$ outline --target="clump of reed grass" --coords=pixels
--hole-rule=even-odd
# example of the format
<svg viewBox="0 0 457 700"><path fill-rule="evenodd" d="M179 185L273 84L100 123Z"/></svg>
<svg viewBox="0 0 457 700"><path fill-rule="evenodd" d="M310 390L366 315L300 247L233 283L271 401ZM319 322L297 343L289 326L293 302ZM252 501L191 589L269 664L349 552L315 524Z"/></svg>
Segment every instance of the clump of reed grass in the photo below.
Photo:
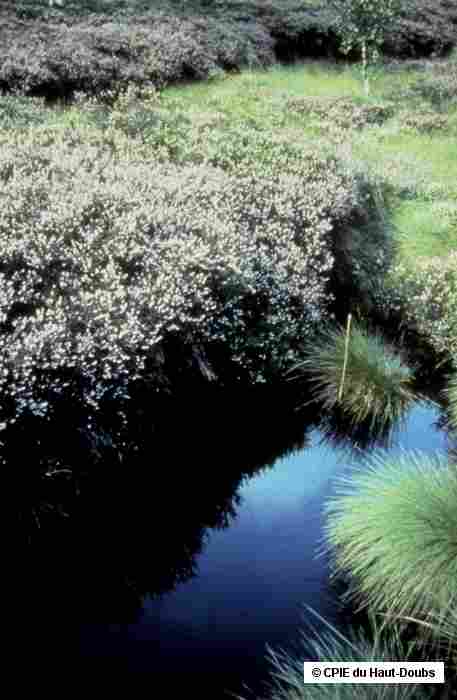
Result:
<svg viewBox="0 0 457 700"><path fill-rule="evenodd" d="M434 645L440 651L446 653L447 663L452 670L457 673L457 600L452 600L447 608L444 609L439 615L435 613L430 614L427 621L408 616L403 619L407 622L412 622L419 625L419 629L425 630L425 638L431 637ZM457 676L453 680L456 685Z"/></svg>
<svg viewBox="0 0 457 700"><path fill-rule="evenodd" d="M455 372L448 382L445 392L447 398L449 403L449 407L450 421L451 428L457 432L457 372Z"/></svg>
<svg viewBox="0 0 457 700"><path fill-rule="evenodd" d="M363 465L341 479L337 494L326 503L326 542L334 551L334 567L336 572L349 574L351 581L347 595L373 610L385 612L390 617L410 615L426 621L431 617L442 617L442 611L448 609L451 601L457 598L457 470L451 469L446 455L439 453L430 455L411 452L398 455L374 455Z"/></svg>
<svg viewBox="0 0 457 700"><path fill-rule="evenodd" d="M405 415L406 411L417 397L413 390L414 372L403 360L398 351L385 340L379 332L370 332L355 322L350 328L350 317L347 329L339 328L326 328L317 340L306 345L304 349L304 360L293 368L309 380L313 394L312 402L320 403L325 411L333 411L337 406L353 425L370 422L372 428L377 424L383 426L394 423Z"/></svg>
<svg viewBox="0 0 457 700"><path fill-rule="evenodd" d="M386 628L376 624L372 618L373 634L354 629L344 635L315 612L309 609L317 618L326 631L319 634L314 633L314 639L310 640L306 632L302 630L300 646L302 650L292 655L289 651L268 649L268 658L272 667L272 678L269 694L269 700L309 700L330 698L334 700L424 700L431 697L431 686L407 684L384 685L380 684L303 684L303 659L307 659L319 662L337 663L360 662L405 661L409 659L415 648L413 643L407 644L401 641L397 628Z"/></svg>

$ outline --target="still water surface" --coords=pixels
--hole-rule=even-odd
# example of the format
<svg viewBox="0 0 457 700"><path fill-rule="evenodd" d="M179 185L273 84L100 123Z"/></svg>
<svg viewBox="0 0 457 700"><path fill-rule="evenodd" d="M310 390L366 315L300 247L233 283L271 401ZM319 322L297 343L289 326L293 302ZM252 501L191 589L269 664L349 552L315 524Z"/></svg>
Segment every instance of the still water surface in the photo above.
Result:
<svg viewBox="0 0 457 700"><path fill-rule="evenodd" d="M80 657L111 678L117 674L148 674L153 684L166 684L174 692L196 690L199 695L219 700L237 692L251 698L244 684L259 694L268 675L268 666L265 661L265 645L287 647L296 642L305 603L336 624L341 621L335 592L328 585L328 564L325 556L316 556L322 540L323 528L322 505L331 494L335 477L363 458L326 442L319 430L315 429L308 434L306 446L250 477L243 477L238 488L239 499L226 529L206 529L200 553L195 558L195 576L161 596L147 596L135 622L128 624L84 624L80 638ZM390 450L393 454L403 449L442 450L447 448L447 435L435 426L439 414L432 408L419 404L411 412L403 429L394 436ZM216 454L213 467L217 468L218 458Z"/></svg>

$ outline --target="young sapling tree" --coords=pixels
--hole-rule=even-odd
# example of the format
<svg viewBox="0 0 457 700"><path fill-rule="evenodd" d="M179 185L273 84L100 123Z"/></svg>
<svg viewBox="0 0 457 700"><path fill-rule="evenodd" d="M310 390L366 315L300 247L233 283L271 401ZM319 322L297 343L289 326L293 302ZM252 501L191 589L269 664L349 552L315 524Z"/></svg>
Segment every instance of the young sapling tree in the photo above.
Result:
<svg viewBox="0 0 457 700"><path fill-rule="evenodd" d="M399 19L405 0L330 0L329 4L334 12L335 16L334 23L337 34L342 38L342 48L345 53L349 53L353 49L360 51L362 62L362 69L365 95L369 96L370 88L368 70L369 65L374 62L379 54L379 50L384 40L387 31L391 29Z"/></svg>

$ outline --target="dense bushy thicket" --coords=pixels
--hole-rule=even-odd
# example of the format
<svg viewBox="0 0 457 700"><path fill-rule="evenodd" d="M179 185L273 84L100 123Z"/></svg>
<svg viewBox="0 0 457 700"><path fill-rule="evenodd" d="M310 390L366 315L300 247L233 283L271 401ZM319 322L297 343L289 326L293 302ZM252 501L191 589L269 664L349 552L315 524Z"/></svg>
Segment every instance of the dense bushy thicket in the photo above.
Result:
<svg viewBox="0 0 457 700"><path fill-rule="evenodd" d="M392 32L387 34L382 50L386 55L408 58L431 56L439 56L447 53L457 44L457 6L453 0L404 0L399 27Z"/></svg>
<svg viewBox="0 0 457 700"><path fill-rule="evenodd" d="M86 19L67 24L37 21L27 23L27 32L23 33L24 23L12 23L0 33L4 36L0 51L0 87L6 90L22 90L28 94L43 94L54 97L71 95L75 91L97 93L107 88L120 87L130 82L151 83L158 87L185 79L205 79L226 70L249 64L265 65L274 63L273 40L262 26L249 25L240 33L232 23L221 25L210 18L179 18L171 16L153 16L136 17L126 22L118 19L94 15Z"/></svg>
<svg viewBox="0 0 457 700"><path fill-rule="evenodd" d="M333 269L332 238L344 223L366 214L366 191L352 173L339 168L337 162L311 151L279 163L272 158L269 169L251 169L248 159L229 172L207 164L179 167L135 152L135 142L125 138L117 153L83 130L61 135L45 129L5 138L0 145L0 179L2 194L0 233L2 253L0 269L0 381L2 394L10 397L11 416L26 409L46 413L48 402L64 393L68 377L78 377L88 404L95 406L106 388L116 386L121 394L160 354L161 341L177 336L183 347L224 346L233 362L254 381L263 381L263 372L276 371L294 358L294 346L328 316L329 282Z"/></svg>
<svg viewBox="0 0 457 700"><path fill-rule="evenodd" d="M228 0L219 2L158 0L152 4L144 0L133 2L93 0L65 0L63 6L50 8L46 0L5 0L0 9L0 89L24 88L30 95L69 96L75 90L95 91L131 81L144 82L151 81L157 85L189 78L206 78L223 70L238 69L249 64L269 65L275 61L314 56L338 56L340 42L333 27L331 14L325 2L290 0L265 2L261 0ZM397 32L389 36L384 48L391 55L407 57L441 54L457 43L457 8L448 0L436 0L432 4L419 0L405 3L404 17Z"/></svg>

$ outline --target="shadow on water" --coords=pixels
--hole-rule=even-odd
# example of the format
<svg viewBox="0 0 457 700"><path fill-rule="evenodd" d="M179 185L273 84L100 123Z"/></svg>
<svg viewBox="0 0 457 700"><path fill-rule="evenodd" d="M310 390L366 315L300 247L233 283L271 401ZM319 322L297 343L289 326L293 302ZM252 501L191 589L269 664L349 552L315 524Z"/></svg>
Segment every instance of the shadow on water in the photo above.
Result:
<svg viewBox="0 0 457 700"><path fill-rule="evenodd" d="M128 430L117 442L106 433L89 430L82 414L62 410L54 423L31 421L15 428L4 445L5 464L12 464L19 475L13 485L16 525L11 534L18 554L12 573L16 620L14 637L20 662L54 680L60 675L81 680L98 678L106 685L151 674L177 691L196 689L216 700L228 696L222 690L241 693L244 682L259 694L269 670L264 658L265 644L286 646L296 640L304 602L331 620L344 624L348 612L339 608L335 589L329 585L327 558L315 559L323 528L322 504L332 490L332 478L374 444L360 436L357 448L337 430L333 442L328 420L319 432L320 417L309 411L298 411L290 389L261 387L247 392L202 388L173 400L169 395L130 407ZM432 427L438 413L425 406L417 406L402 430L391 439L389 447L446 448L445 434Z"/></svg>
<svg viewBox="0 0 457 700"><path fill-rule="evenodd" d="M191 579L197 571L196 559L203 548L207 531L226 527L234 520L239 500L237 491L243 479L267 468L280 455L305 445L303 419L286 410L273 412L264 397L245 392L242 397L201 390L199 395L175 400L165 396L148 410L132 410L128 442L120 449L90 433L77 411L61 412L59 422L25 421L10 431L2 453L6 464L15 466L13 487L16 526L11 534L17 553L13 587L17 605L19 650L39 666L44 657L58 659L61 667L73 666L78 652L75 631L82 621L101 624L134 624L141 612L141 605L146 596L152 599Z"/></svg>

